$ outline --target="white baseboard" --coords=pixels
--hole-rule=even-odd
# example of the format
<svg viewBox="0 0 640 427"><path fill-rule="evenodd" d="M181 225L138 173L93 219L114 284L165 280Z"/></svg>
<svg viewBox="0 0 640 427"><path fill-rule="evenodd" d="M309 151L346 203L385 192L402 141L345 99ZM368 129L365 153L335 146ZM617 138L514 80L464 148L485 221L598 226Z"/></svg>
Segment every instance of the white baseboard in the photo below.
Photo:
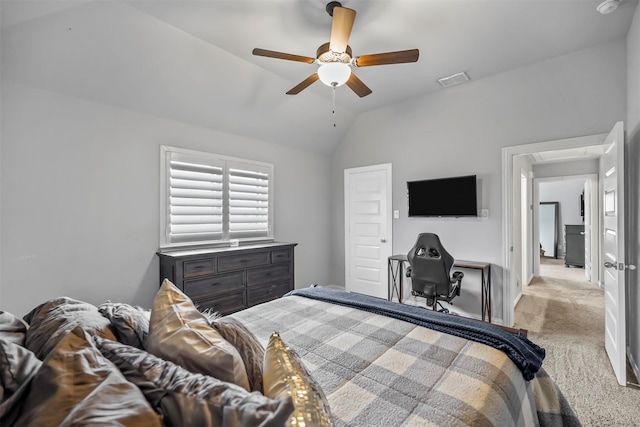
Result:
<svg viewBox="0 0 640 427"><path fill-rule="evenodd" d="M630 351L629 347L627 347L627 357L631 366L631 368L635 375L637 380L640 382L640 369L637 362Z"/></svg>
<svg viewBox="0 0 640 427"><path fill-rule="evenodd" d="M521 291L518 296L515 298L514 305L514 310L517 305L517 304L521 298L523 294L522 293Z"/></svg>

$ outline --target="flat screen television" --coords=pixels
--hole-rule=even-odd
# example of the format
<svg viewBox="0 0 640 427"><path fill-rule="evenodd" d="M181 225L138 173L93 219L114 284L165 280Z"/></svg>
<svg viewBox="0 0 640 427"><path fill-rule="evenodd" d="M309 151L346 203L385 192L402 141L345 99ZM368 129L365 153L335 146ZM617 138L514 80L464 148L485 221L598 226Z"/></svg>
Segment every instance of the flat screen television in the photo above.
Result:
<svg viewBox="0 0 640 427"><path fill-rule="evenodd" d="M460 217L477 216L477 200L476 175L465 176L407 182L408 202L409 206L408 217Z"/></svg>

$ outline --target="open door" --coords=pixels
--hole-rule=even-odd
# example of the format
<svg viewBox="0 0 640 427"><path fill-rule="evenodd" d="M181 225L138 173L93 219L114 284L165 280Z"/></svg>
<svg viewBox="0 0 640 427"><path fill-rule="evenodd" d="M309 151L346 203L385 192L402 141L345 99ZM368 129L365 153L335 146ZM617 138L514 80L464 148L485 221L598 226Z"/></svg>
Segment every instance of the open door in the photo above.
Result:
<svg viewBox="0 0 640 427"><path fill-rule="evenodd" d="M604 266L603 275L605 298L605 348L618 381L620 385L626 386L626 357L625 274L624 185L624 131L622 122L617 122L606 139L605 144L605 153L601 156L600 167L600 173L603 185L601 189L603 205L603 242L601 258Z"/></svg>

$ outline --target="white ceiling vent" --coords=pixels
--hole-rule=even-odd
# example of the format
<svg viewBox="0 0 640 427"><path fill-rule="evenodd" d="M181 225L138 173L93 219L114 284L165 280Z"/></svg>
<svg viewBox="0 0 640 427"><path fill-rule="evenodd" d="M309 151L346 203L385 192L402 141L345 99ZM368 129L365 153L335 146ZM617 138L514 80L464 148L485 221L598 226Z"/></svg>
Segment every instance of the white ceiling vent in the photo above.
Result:
<svg viewBox="0 0 640 427"><path fill-rule="evenodd" d="M470 80L468 76L465 72L462 72L440 78L436 81L443 87L448 87L463 83Z"/></svg>

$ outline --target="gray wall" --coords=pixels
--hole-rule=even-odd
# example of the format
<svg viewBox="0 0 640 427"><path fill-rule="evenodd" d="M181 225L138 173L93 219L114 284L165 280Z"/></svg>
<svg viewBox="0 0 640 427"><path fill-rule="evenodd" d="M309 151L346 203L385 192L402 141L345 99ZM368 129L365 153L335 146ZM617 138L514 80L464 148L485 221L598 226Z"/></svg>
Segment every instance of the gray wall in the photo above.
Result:
<svg viewBox="0 0 640 427"><path fill-rule="evenodd" d="M393 253L405 253L411 247L418 233L428 231L438 233L447 249L458 259L480 260L492 263L493 311L498 319L502 312L502 204L501 147L587 135L606 133L626 114L626 46L624 38L616 41L555 58L488 78L467 83L359 116L332 157L333 199L332 281L340 284L344 275L344 200L342 177L345 168L391 162L393 166L393 209L400 210L400 218L393 221ZM406 182L412 180L462 175L476 174L481 182L479 208L489 209L489 219L419 219L407 217ZM480 312L480 280L470 272L465 278L463 294L457 298L456 311L478 316Z"/></svg>
<svg viewBox="0 0 640 427"><path fill-rule="evenodd" d="M635 367L636 375L640 376L640 288L639 284L640 264L640 134L640 8L636 8L632 25L627 36L627 115L626 119L627 157L626 167L628 179L626 183L627 199L627 234L628 244L626 257L627 263L636 265L637 270L627 272L628 342L629 354Z"/></svg>
<svg viewBox="0 0 640 427"><path fill-rule="evenodd" d="M328 281L329 261L329 215L326 207L330 202L328 176L330 172L328 156L321 155L94 103L30 87L3 82L1 135L2 143L1 183L2 205L1 230L1 307L20 315L49 298L64 295L96 304L108 299L150 307L159 283L159 270L156 252L159 245L159 145L164 144L274 163L275 238L282 241L296 242L296 285L301 286Z"/></svg>

